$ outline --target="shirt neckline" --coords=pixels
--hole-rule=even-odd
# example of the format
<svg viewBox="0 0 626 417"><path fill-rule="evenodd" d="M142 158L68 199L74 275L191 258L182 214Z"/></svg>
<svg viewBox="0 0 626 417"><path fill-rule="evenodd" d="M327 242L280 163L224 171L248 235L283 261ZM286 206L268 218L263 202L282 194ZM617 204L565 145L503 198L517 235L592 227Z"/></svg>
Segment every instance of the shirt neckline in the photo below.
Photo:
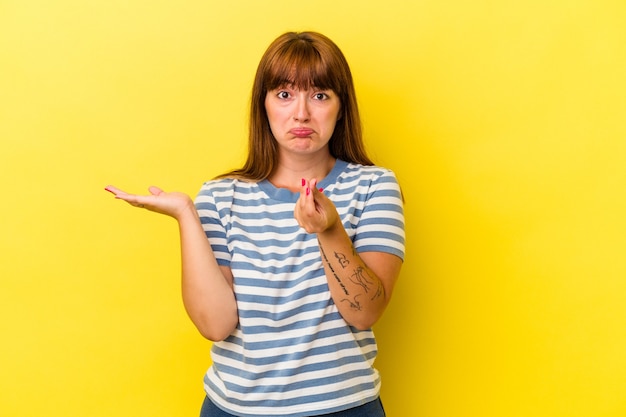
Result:
<svg viewBox="0 0 626 417"><path fill-rule="evenodd" d="M295 203L298 199L300 194L296 192L293 192L285 188L279 188L275 186L267 179L259 182L258 183L259 188L271 198L276 200ZM348 162L338 159L336 159L335 164L327 176L317 183L317 187L325 189L330 185L335 183L338 177L348 164Z"/></svg>

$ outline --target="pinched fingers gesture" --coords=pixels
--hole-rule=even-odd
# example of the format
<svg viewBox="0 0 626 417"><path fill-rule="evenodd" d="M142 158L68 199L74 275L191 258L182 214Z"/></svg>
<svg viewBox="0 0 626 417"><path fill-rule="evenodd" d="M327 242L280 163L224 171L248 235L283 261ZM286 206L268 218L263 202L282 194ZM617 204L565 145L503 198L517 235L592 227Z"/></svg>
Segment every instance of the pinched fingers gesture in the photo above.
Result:
<svg viewBox="0 0 626 417"><path fill-rule="evenodd" d="M142 195L130 194L113 186L108 186L104 189L114 194L115 198L123 200L135 207L142 208L178 219L186 210L193 209L194 205L190 197L186 194L178 192L166 192L155 186L148 187L149 195Z"/></svg>
<svg viewBox="0 0 626 417"><path fill-rule="evenodd" d="M317 180L313 179L309 181L302 179L302 188L294 210L294 216L300 226L305 229L308 233L319 233L327 230L336 224L339 220L339 216L335 207L331 200L324 195L322 191L317 189Z"/></svg>

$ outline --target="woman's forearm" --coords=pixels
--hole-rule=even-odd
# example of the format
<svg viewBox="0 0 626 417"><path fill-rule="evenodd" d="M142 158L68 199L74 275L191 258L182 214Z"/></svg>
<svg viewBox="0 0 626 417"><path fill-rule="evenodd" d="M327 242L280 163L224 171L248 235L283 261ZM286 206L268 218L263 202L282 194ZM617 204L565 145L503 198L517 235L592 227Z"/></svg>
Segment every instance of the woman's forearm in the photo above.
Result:
<svg viewBox="0 0 626 417"><path fill-rule="evenodd" d="M370 328L381 316L388 303L395 276L385 277L379 276L370 269L356 251L342 224L337 221L336 225L317 235L324 267L332 297L340 312L347 323L361 330Z"/></svg>

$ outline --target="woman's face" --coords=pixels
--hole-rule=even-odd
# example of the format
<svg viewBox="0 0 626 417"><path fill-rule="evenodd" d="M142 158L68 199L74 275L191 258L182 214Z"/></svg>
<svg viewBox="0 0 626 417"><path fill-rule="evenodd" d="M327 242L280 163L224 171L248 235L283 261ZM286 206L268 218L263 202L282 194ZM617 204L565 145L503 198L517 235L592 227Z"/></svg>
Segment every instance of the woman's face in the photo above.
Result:
<svg viewBox="0 0 626 417"><path fill-rule="evenodd" d="M267 92L265 100L265 107L271 131L278 144L281 153L306 154L314 154L321 151L328 152L328 143L332 135L339 116L341 105L338 96L331 90L324 90L313 87L306 90L301 90L291 86L284 86Z"/></svg>

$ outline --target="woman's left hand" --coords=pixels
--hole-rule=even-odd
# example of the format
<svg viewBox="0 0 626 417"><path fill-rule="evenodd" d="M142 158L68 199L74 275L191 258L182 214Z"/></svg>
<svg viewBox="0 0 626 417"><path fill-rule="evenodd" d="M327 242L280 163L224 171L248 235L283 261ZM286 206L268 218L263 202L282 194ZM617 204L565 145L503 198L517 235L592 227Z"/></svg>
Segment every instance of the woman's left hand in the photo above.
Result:
<svg viewBox="0 0 626 417"><path fill-rule="evenodd" d="M308 233L321 233L336 225L339 220L339 216L335 207L331 200L324 195L322 191L317 188L317 179L307 180L303 180L299 198L295 205L294 216L300 226L305 229Z"/></svg>

